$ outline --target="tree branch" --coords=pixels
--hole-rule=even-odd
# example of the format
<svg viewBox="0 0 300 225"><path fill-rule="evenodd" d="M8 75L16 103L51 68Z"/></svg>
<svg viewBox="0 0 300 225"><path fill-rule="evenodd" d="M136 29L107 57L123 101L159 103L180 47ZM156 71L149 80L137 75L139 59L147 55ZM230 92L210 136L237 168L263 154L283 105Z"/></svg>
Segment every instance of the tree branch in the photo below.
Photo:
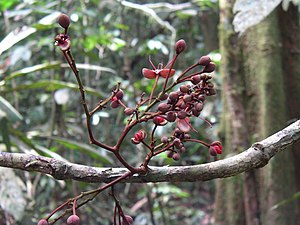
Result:
<svg viewBox="0 0 300 225"><path fill-rule="evenodd" d="M214 162L199 165L189 166L174 166L150 167L149 173L145 175L141 175L137 174L123 181L123 182L134 183L159 182L190 182L211 180L217 178L223 178L233 176L249 170L265 166L273 156L288 146L300 140L300 119L284 129L261 141L253 144L250 148L239 154L225 159ZM59 180L71 179L86 182L109 182L121 176L129 170L122 168L100 168L70 163L51 158L21 153L16 153L0 152L0 166L7 167L29 171L34 171L48 174Z"/></svg>

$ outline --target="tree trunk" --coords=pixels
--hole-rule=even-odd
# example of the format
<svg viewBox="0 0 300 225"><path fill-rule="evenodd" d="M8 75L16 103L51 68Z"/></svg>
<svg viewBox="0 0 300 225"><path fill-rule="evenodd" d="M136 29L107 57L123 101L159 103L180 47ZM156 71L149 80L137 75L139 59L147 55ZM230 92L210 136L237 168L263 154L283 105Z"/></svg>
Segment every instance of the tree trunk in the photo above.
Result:
<svg viewBox="0 0 300 225"><path fill-rule="evenodd" d="M237 154L239 149L248 147L249 143L260 140L285 126L288 119L286 109L294 111L293 107L299 106L299 87L296 88L296 82L288 82L284 72L289 66L284 63L287 58L295 69L299 64L299 60L291 57L291 50L283 50L281 43L285 45L291 44L287 38L295 37L298 30L289 29L287 24L281 26L287 27L282 34L278 20L278 15L281 16L280 21L286 20L287 15L277 9L259 24L247 30L245 34L240 37L233 31L231 24L233 18L232 11L234 0L220 0L220 41L222 58L223 94L224 105L223 124L222 128L224 132L225 144L225 154L229 154L228 149ZM218 181L217 185L215 219L217 224L244 224L251 225L270 224L274 225L297 224L297 207L293 202L274 209L270 208L276 204L289 198L296 191L295 180L295 169L293 163L293 151L288 151L275 157L265 168L244 173L243 177ZM285 84L292 85L291 89L296 90L298 102L289 99L289 88L285 88ZM298 42L294 41L294 50L298 48ZM221 216L219 212L225 209L225 215ZM244 182L236 182L236 179L242 179ZM235 197L227 195L231 191ZM299 69L292 74L300 73ZM300 114L289 115L289 118ZM235 206L235 210L228 210ZM227 196L221 195L226 192Z"/></svg>
<svg viewBox="0 0 300 225"><path fill-rule="evenodd" d="M222 96L224 104L223 122L225 145L225 149L231 149L235 155L236 154L246 147L248 142L246 134L247 134L245 114L245 110L243 100L243 96L245 91L243 81L243 77L239 76L242 74L242 61L238 60L241 59L241 52L237 34L233 32L232 23L233 18L232 9L234 1L230 0L222 0L220 3L220 22L220 47L222 55L222 62L221 71L223 82L223 96ZM241 175L235 176L237 177L217 181L217 185L215 219L215 224L226 225L226 224L239 225L244 224L245 217L244 214L244 199L240 197L243 196L243 176Z"/></svg>

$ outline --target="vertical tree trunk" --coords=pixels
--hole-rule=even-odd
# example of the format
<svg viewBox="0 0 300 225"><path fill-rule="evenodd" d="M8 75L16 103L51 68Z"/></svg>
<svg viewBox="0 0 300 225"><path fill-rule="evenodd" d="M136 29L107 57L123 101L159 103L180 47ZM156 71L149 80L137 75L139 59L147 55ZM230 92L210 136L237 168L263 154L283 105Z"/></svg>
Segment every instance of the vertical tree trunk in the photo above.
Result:
<svg viewBox="0 0 300 225"><path fill-rule="evenodd" d="M291 4L286 12L280 7L278 11L279 24L281 33L282 41L282 49L281 54L283 55L282 60L283 76L285 88L286 100L287 116L290 122L291 122L299 118L300 114L300 47L300 40L299 17L298 6ZM291 147L291 151L293 152L294 164L294 170L293 172L295 176L296 188L290 190L292 195L294 190L299 191L300 189L300 170L296 168L298 168L300 164L300 143L298 142ZM300 218L300 198L295 203L293 211L295 212L296 218Z"/></svg>
<svg viewBox="0 0 300 225"><path fill-rule="evenodd" d="M291 41L286 41L286 35L281 34L278 19L278 8L259 24L247 30L245 34L240 37L233 31L231 24L233 16L232 14L233 0L220 0L220 43L222 58L223 92L224 106L223 125L225 144L225 154L238 152L242 149L249 147L250 143L260 140L285 126L288 119L286 109L295 107L295 102L286 98L288 90L284 88L286 82L294 91L297 85L288 83L283 71L289 66L283 63L287 57L283 54L291 55L290 51L282 51L281 44L289 45ZM276 209L271 209L275 204L290 197L295 191L295 182L292 151L288 151L278 155L263 169L246 172L242 177L218 181L217 185L215 218L217 224L261 225L259 224L274 225L297 224L296 204L290 203ZM296 65L294 59L289 58L294 66L299 65L299 60ZM298 96L293 96L299 99L299 86L296 92ZM287 15L282 15L281 22ZM224 211L225 215L221 215L220 211ZM286 29L285 33L292 32ZM286 24L282 26L290 27Z"/></svg>
<svg viewBox="0 0 300 225"><path fill-rule="evenodd" d="M223 82L223 96L224 108L226 109L223 114L223 122L225 145L225 150L231 150L234 154L238 153L247 146L247 127L243 125L246 123L243 96L245 91L243 82L242 71L241 51L239 46L238 35L233 31L232 22L233 18L232 9L234 2L233 0L220 0L220 22L220 47L222 55L222 62L221 71ZM244 224L245 217L244 214L244 199L240 196L243 196L243 176L240 175L233 178L217 181L216 207L215 214L215 224L223 225L224 224L239 225Z"/></svg>

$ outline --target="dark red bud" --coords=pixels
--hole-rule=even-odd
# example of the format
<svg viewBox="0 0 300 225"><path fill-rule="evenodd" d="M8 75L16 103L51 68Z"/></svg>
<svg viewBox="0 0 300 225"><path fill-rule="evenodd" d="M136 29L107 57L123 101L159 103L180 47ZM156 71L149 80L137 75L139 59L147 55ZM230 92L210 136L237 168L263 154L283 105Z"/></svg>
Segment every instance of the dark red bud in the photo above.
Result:
<svg viewBox="0 0 300 225"><path fill-rule="evenodd" d="M166 119L170 122L174 122L176 119L177 118L176 113L170 111L170 113L169 111L166 115Z"/></svg>
<svg viewBox="0 0 300 225"><path fill-rule="evenodd" d="M184 93L188 93L190 89L189 85L181 85L180 87L180 91Z"/></svg>
<svg viewBox="0 0 300 225"><path fill-rule="evenodd" d="M133 222L133 218L131 216L127 215L125 215L125 220L126 218L127 224L125 221L122 221L122 225L127 225L128 222L129 225L131 225Z"/></svg>
<svg viewBox="0 0 300 225"><path fill-rule="evenodd" d="M184 95L183 97L183 101L186 102L186 103L191 101L192 100L192 96L187 94L188 95Z"/></svg>
<svg viewBox="0 0 300 225"><path fill-rule="evenodd" d="M174 146L178 148L181 147L181 140L179 138L175 138L173 141Z"/></svg>
<svg viewBox="0 0 300 225"><path fill-rule="evenodd" d="M120 100L123 98L124 94L125 93L121 90L120 90L116 93L115 97Z"/></svg>
<svg viewBox="0 0 300 225"><path fill-rule="evenodd" d="M210 147L209 150L209 154L212 156L216 156L217 154L214 148Z"/></svg>
<svg viewBox="0 0 300 225"><path fill-rule="evenodd" d="M178 93L176 92L171 92L169 95L169 99L172 101L177 101L179 97Z"/></svg>
<svg viewBox="0 0 300 225"><path fill-rule="evenodd" d="M202 94L198 96L198 100L199 100L203 102L205 101L205 95L202 95Z"/></svg>
<svg viewBox="0 0 300 225"><path fill-rule="evenodd" d="M80 221L80 218L76 215L71 215L67 220L67 224L70 225L79 225Z"/></svg>
<svg viewBox="0 0 300 225"><path fill-rule="evenodd" d="M201 76L200 75L196 75L192 77L191 78L191 82L194 84L198 84L201 80Z"/></svg>
<svg viewBox="0 0 300 225"><path fill-rule="evenodd" d="M130 108L125 108L124 111L125 115L129 116L133 114L134 112L134 110Z"/></svg>
<svg viewBox="0 0 300 225"><path fill-rule="evenodd" d="M215 63L211 62L209 64L205 66L204 71L204 72L209 73L214 71L216 67Z"/></svg>
<svg viewBox="0 0 300 225"><path fill-rule="evenodd" d="M160 103L158 106L158 110L162 112L163 113L167 112L169 108L169 105L166 103Z"/></svg>
<svg viewBox="0 0 300 225"><path fill-rule="evenodd" d="M65 14L61 14L58 18L58 21L59 25L65 29L69 29L68 28L70 24L70 20L69 16Z"/></svg>
<svg viewBox="0 0 300 225"><path fill-rule="evenodd" d="M166 144L167 142L168 144L168 137L167 136L163 136L161 139L161 142Z"/></svg>
<svg viewBox="0 0 300 225"><path fill-rule="evenodd" d="M110 106L113 108L116 108L121 104L117 101L119 100L115 100L111 102Z"/></svg>
<svg viewBox="0 0 300 225"><path fill-rule="evenodd" d="M159 99L159 100L163 101L167 99L168 98L168 94L166 93L162 95Z"/></svg>
<svg viewBox="0 0 300 225"><path fill-rule="evenodd" d="M210 146L209 151L211 155L215 156L217 154L222 154L222 146L220 142L219 141L215 141L213 142L212 142ZM214 153L215 155L213 155Z"/></svg>
<svg viewBox="0 0 300 225"><path fill-rule="evenodd" d="M38 225L49 225L48 221L45 219L41 219L38 223Z"/></svg>
<svg viewBox="0 0 300 225"><path fill-rule="evenodd" d="M175 153L176 154L173 154L172 158L174 159L172 160L178 161L180 158L180 154L179 153Z"/></svg>
<svg viewBox="0 0 300 225"><path fill-rule="evenodd" d="M183 119L186 118L187 114L187 112L185 111L179 111L178 113L177 111L177 116L179 119Z"/></svg>
<svg viewBox="0 0 300 225"><path fill-rule="evenodd" d="M201 102L199 102L195 104L195 109L198 111L202 111L202 110L204 106L205 105Z"/></svg>
<svg viewBox="0 0 300 225"><path fill-rule="evenodd" d="M168 151L167 153L167 157L170 158L172 158L174 154L174 152L172 151Z"/></svg>
<svg viewBox="0 0 300 225"><path fill-rule="evenodd" d="M202 66L207 66L211 61L210 57L208 56L203 56L199 59L198 64Z"/></svg>
<svg viewBox="0 0 300 225"><path fill-rule="evenodd" d="M186 49L186 42L182 39L181 39L177 41L175 45L175 48L176 54L180 54L182 52Z"/></svg>

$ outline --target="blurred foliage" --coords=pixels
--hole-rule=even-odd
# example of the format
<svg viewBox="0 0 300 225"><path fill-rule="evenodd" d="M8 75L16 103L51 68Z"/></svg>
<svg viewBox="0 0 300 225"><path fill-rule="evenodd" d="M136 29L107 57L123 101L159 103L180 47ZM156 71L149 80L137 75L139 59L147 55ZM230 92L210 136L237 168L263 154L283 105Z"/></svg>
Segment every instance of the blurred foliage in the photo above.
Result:
<svg viewBox="0 0 300 225"><path fill-rule="evenodd" d="M39 154L73 162L94 166L120 166L110 153L89 144L83 113L80 103L76 82L70 70L66 66L59 49L54 47L54 37L62 30L55 22L58 15L62 12L69 14L72 21L70 29L72 50L85 85L88 98L88 103L91 107L96 105L101 98L108 96L117 82L121 82L121 88L125 91L126 101L135 102L143 91L150 93L153 82L142 77L141 72L142 67L151 68L148 59L150 54L155 65L161 62L166 63L172 57L174 44L172 28L175 32L176 40L182 38L186 40L188 48L174 67L179 71L196 62L200 56L210 53L215 61L219 62L218 43L215 39L209 48L206 43L216 37L217 23L206 24L208 16L213 21L218 21L218 1L199 0L187 1L174 0L167 3L146 1L141 6L139 1L131 1L134 7L127 6L125 1L94 0L68 1L5 0L0 2L1 15L0 24L0 108L0 151L6 151ZM199 224L208 217L212 203L213 182L188 184L120 184L117 192L126 211L134 216L138 224ZM16 175L24 181L26 188L27 207L22 220L22 225L34 223L51 211L66 199L83 191L97 187L97 184L88 184L71 181L57 181L47 176L17 171ZM110 144L117 140L124 118L121 110L108 110L95 114L93 119L94 131L97 138ZM108 193L103 193L95 201L78 210L83 222L90 224L112 224L113 205ZM209 119L215 125L218 121L218 115L221 106L219 101L211 100L200 119L193 124L199 132L194 134L196 138L207 140L217 138L216 125L212 129L204 122L204 118ZM152 165L186 165L202 163L211 160L202 146L190 144L182 159L178 162L172 161L162 154L155 159ZM128 139L124 146L124 155L132 165L138 165L147 150L133 147ZM145 8L153 11L163 24L146 12ZM170 126L158 130L158 134L169 133ZM219 86L221 79L216 72L215 80ZM4 213L0 213L0 223L5 220Z"/></svg>

